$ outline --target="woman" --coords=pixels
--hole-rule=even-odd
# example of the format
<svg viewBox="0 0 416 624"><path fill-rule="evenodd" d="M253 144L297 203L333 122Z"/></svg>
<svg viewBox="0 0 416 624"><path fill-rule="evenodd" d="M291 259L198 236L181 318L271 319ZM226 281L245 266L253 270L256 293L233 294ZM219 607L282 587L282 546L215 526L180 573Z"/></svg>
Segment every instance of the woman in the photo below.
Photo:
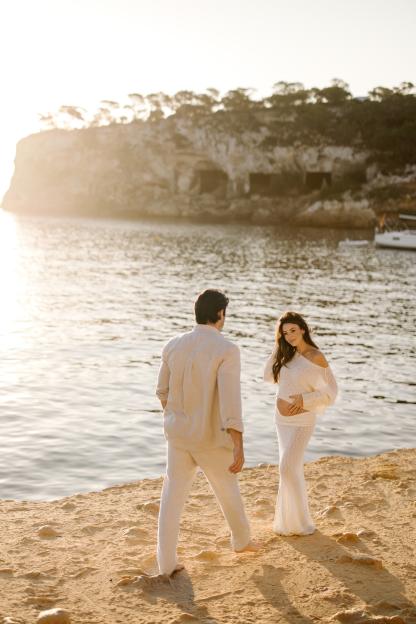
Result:
<svg viewBox="0 0 416 624"><path fill-rule="evenodd" d="M307 494L303 468L304 452L315 427L316 416L335 401L337 390L337 384L326 359L312 339L306 322L299 314L290 311L284 313L278 321L276 328L276 346L266 365L264 375L265 381L279 384L276 406L276 420L279 448L279 467L280 479L273 530L282 535L306 535L314 532L315 527L309 511Z"/></svg>

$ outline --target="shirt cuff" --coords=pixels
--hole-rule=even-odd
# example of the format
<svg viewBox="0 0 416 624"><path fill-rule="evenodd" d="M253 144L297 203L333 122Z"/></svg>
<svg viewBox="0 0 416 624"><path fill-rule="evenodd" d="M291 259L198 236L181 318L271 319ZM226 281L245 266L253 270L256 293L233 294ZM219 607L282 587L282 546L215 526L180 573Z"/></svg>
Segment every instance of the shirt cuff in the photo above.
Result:
<svg viewBox="0 0 416 624"><path fill-rule="evenodd" d="M244 428L242 422L238 422L230 420L223 424L222 431L227 431L228 429L232 429L241 433L245 432L244 431Z"/></svg>
<svg viewBox="0 0 416 624"><path fill-rule="evenodd" d="M156 390L156 395L161 401L163 400L167 400L169 392L167 391Z"/></svg>

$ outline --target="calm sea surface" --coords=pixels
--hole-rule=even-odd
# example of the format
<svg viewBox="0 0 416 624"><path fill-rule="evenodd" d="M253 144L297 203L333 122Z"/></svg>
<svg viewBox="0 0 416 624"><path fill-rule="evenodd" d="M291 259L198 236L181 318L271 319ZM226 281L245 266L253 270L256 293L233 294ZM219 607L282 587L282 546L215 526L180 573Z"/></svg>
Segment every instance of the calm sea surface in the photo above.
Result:
<svg viewBox="0 0 416 624"><path fill-rule="evenodd" d="M244 225L206 225L142 221L24 218L0 212L0 498L52 499L82 491L96 490L114 484L163 474L165 457L161 410L154 392L161 348L168 338L193 327L193 300L206 287L223 287L231 299L224 333L240 346L242 354L242 388L246 429L246 465L278 461L274 421L274 388L262 382L263 364L273 346L275 318L287 308L302 312L315 330L315 339L333 366L341 391L337 403L320 419L307 453L307 460L327 454L361 456L416 444L416 341L415 337L416 253L363 247L338 247L340 239L366 237L362 232L276 228Z"/></svg>

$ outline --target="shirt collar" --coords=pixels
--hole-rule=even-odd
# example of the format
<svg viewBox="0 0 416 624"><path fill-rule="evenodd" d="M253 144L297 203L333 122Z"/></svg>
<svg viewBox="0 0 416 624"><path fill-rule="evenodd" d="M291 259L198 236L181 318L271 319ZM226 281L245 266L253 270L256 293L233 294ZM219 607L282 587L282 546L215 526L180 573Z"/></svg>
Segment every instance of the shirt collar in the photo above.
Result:
<svg viewBox="0 0 416 624"><path fill-rule="evenodd" d="M212 331L220 333L220 331L215 327L211 325L203 324L196 324L194 328L194 331L201 332L210 332Z"/></svg>

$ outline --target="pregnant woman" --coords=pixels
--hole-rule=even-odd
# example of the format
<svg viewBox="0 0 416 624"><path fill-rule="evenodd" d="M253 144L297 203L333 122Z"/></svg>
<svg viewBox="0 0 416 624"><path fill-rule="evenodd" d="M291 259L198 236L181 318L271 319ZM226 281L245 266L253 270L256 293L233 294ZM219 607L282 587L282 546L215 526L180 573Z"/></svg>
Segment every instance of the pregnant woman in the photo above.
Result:
<svg viewBox="0 0 416 624"><path fill-rule="evenodd" d="M304 319L297 313L288 311L284 313L277 322L275 349L266 364L264 375L265 381L279 385L276 404L276 420L279 448L279 467L280 479L273 530L280 535L306 535L314 532L315 527L309 511L308 500L303 468L304 452L314 430L317 415L334 402L337 394L337 385L332 372L324 356L311 338L309 329Z"/></svg>

